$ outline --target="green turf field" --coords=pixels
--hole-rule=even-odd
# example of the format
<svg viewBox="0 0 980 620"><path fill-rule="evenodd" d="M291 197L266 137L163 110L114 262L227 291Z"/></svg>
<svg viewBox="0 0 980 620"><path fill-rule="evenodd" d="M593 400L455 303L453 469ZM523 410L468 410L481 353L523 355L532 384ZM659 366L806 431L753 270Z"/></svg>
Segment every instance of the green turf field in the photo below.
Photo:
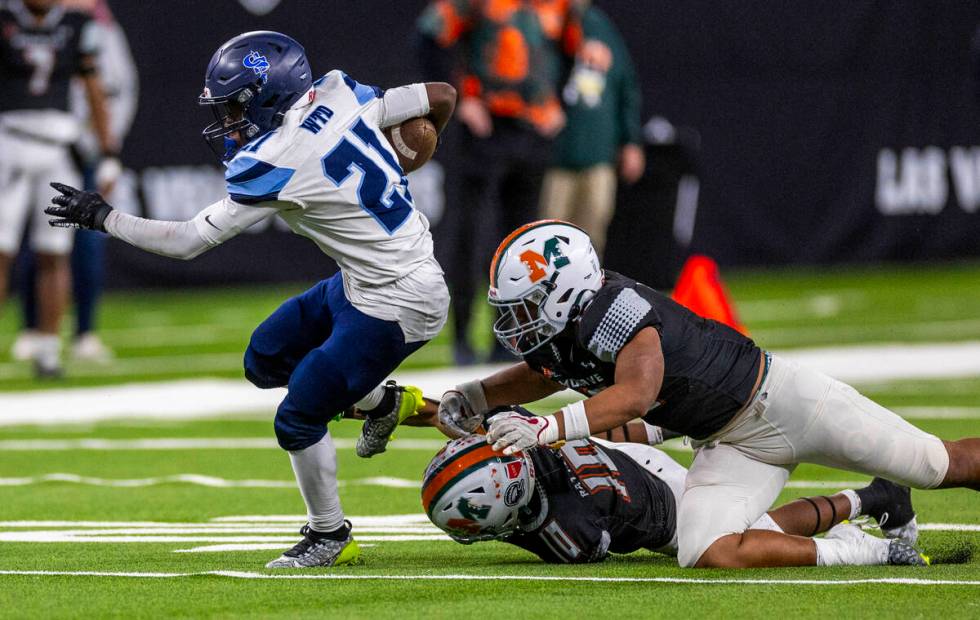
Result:
<svg viewBox="0 0 980 620"><path fill-rule="evenodd" d="M332 427L339 444L343 502L364 547L361 566L287 574L264 571L263 564L296 541L304 510L285 454L275 447L269 411L186 421L135 419L79 424L0 426L0 617L263 616L370 617L577 617L578 613L617 617L977 617L980 613L980 496L968 491L914 492L923 549L936 563L927 569L890 567L732 571L682 570L671 559L646 552L613 558L601 565L547 566L523 551L496 542L465 547L441 538L421 518L417 481L441 439L425 429L404 429L387 453L370 460L357 459L352 447L360 426L350 420ZM747 325L763 345L778 349L883 342L954 342L980 339L980 266L794 274L731 274L727 281ZM112 295L105 306L105 336L120 358L106 367L73 367L69 385L91 385L202 376L239 377L240 354L250 331L292 288L203 293ZM914 418L913 422L947 439L980 435L980 377L875 382L857 386L875 399ZM825 493L867 478L815 466L800 466L780 500ZM0 385L4 391L35 389L27 366L1 361ZM423 350L411 364L431 367L448 361L448 341L441 339ZM0 321L0 352L14 337L10 313ZM671 454L688 465L691 453L674 441Z"/></svg>
<svg viewBox="0 0 980 620"><path fill-rule="evenodd" d="M776 349L868 342L948 342L980 338L980 263L953 266L913 267L881 269L722 273L743 319L760 345ZM102 337L117 352L117 361L107 365L69 363L69 377L64 385L92 385L203 376L242 377L241 357L251 331L285 299L305 289L300 285L272 288L246 288L221 291L148 291L108 295L101 314ZM0 390L37 389L28 364L11 362L6 354L15 337L17 321L14 303L0 317ZM429 367L449 364L452 359L448 333L443 334L407 360L407 367ZM486 319L474 321L474 337L486 347L489 343L489 308L481 303Z"/></svg>

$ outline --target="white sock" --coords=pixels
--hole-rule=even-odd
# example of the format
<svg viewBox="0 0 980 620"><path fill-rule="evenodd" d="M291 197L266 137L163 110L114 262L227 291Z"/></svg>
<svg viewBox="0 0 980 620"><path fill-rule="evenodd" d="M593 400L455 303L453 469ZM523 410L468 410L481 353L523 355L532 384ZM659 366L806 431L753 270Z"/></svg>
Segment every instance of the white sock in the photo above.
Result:
<svg viewBox="0 0 980 620"><path fill-rule="evenodd" d="M817 538L813 539L816 546L818 566L869 565L883 565L888 563L889 541L868 535L862 535L871 540L860 540L856 538Z"/></svg>
<svg viewBox="0 0 980 620"><path fill-rule="evenodd" d="M847 520L852 520L861 514L861 502L860 498L854 490L849 489L839 492L843 495L850 501L851 510Z"/></svg>
<svg viewBox="0 0 980 620"><path fill-rule="evenodd" d="M385 394L384 383L375 388L355 404L357 408L363 411L369 411L376 408L381 402Z"/></svg>
<svg viewBox="0 0 980 620"><path fill-rule="evenodd" d="M338 494L336 449L329 431L318 443L303 450L289 452L292 467L302 495L307 507L307 514L310 527L317 532L329 532L337 529L343 525L344 517Z"/></svg>

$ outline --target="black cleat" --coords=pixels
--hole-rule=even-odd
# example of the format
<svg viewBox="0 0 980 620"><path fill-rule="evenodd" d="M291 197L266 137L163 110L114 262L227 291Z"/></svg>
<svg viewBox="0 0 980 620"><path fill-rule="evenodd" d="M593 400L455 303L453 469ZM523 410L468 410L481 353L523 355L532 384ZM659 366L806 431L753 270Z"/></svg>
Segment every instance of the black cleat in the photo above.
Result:
<svg viewBox="0 0 980 620"><path fill-rule="evenodd" d="M918 531L916 517L911 500L911 492L909 487L896 484L885 479L876 477L867 487L856 491L862 503L862 514L873 517L886 538L900 539L909 545L915 545L918 537Z"/></svg>

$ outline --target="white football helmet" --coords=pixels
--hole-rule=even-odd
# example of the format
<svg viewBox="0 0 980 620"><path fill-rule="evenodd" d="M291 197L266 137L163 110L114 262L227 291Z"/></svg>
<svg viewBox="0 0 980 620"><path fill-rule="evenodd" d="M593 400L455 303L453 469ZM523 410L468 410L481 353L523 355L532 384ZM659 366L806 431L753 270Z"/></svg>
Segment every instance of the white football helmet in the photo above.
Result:
<svg viewBox="0 0 980 620"><path fill-rule="evenodd" d="M450 442L433 458L425 472L422 488L422 505L431 521L457 541L466 544L484 540L501 539L517 530L519 510L529 503L534 489L534 472L530 459L519 453L507 456L493 450L483 435L471 435Z"/></svg>
<svg viewBox="0 0 980 620"><path fill-rule="evenodd" d="M577 226L560 220L543 220L524 225L505 238L495 253L490 270L489 304L499 309L500 315L493 328L495 336L504 347L516 355L523 356L538 348L564 329L601 287L604 279L597 255L587 234Z"/></svg>

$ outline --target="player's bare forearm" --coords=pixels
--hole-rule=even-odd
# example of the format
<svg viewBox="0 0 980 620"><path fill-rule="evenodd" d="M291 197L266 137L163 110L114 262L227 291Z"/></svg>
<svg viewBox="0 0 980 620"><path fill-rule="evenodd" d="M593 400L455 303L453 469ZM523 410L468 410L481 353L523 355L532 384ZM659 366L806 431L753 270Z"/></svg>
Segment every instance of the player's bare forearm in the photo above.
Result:
<svg viewBox="0 0 980 620"><path fill-rule="evenodd" d="M530 403L553 394L564 389L563 386L547 378L534 370L526 362L521 362L496 373L486 378L481 381L486 397L488 407L492 408L509 405Z"/></svg>
<svg viewBox="0 0 980 620"><path fill-rule="evenodd" d="M426 92L429 102L430 110L428 117L436 127L437 131L441 133L451 118L454 112L457 96L456 90L452 85L442 82L430 82L425 84Z"/></svg>
<svg viewBox="0 0 980 620"><path fill-rule="evenodd" d="M101 82L97 74L93 73L82 77L85 92L90 111L93 127L101 149L104 154L116 154L119 149L111 134L107 102Z"/></svg>
<svg viewBox="0 0 980 620"><path fill-rule="evenodd" d="M584 405L590 433L600 433L620 426L643 416L653 405L662 386L664 371L664 363L659 334L655 328L649 327L643 329L628 343L621 350L616 360L615 383L607 389L585 400ZM560 437L565 438L565 427L564 412L557 412L556 416L559 426Z"/></svg>

